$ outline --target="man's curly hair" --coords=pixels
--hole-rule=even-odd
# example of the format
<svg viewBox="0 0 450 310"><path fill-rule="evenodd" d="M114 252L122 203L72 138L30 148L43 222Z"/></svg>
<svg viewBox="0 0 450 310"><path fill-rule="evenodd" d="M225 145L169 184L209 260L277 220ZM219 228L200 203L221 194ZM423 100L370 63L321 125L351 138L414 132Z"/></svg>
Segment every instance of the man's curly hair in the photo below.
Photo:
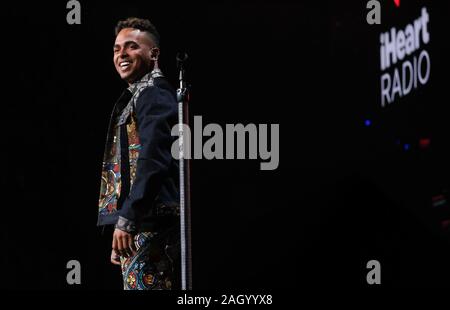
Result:
<svg viewBox="0 0 450 310"><path fill-rule="evenodd" d="M118 22L115 28L115 33L116 37L117 35L122 29L127 28L132 28L147 32L154 43L158 48L160 39L159 34L154 25L148 20L135 17L129 17L128 19L122 20Z"/></svg>

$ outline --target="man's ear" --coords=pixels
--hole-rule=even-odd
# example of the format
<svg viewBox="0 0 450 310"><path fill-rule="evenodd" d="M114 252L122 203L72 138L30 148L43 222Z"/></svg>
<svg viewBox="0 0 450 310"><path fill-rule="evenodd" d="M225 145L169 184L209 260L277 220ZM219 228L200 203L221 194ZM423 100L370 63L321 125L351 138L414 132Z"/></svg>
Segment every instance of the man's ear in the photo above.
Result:
<svg viewBox="0 0 450 310"><path fill-rule="evenodd" d="M150 54L150 58L153 60L157 60L159 56L160 51L158 47L153 47L152 49L151 47Z"/></svg>

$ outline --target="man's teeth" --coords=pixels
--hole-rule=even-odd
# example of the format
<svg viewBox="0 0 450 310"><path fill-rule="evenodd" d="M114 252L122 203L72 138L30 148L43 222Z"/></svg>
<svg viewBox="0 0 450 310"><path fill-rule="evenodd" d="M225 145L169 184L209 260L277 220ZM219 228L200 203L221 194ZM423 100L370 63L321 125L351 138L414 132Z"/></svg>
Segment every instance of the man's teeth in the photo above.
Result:
<svg viewBox="0 0 450 310"><path fill-rule="evenodd" d="M121 67L125 67L129 65L131 63L127 62L123 62L118 65Z"/></svg>

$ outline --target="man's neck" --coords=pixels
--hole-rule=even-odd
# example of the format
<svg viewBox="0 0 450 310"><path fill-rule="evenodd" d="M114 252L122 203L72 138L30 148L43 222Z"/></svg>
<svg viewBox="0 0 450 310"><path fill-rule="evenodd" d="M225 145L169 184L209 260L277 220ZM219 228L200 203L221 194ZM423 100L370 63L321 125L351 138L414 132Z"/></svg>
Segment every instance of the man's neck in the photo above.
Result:
<svg viewBox="0 0 450 310"><path fill-rule="evenodd" d="M156 68L152 70L143 75L142 77L130 83L128 83L129 88L130 87L140 82L147 81L151 78L163 77L163 75L160 69L158 68Z"/></svg>
<svg viewBox="0 0 450 310"><path fill-rule="evenodd" d="M128 90L132 92L133 94L134 90L138 89L140 84L145 84L149 82L149 80L160 77L163 77L163 75L160 69L159 68L155 68L150 72L146 73L143 77L136 81L132 83L129 83L129 85Z"/></svg>

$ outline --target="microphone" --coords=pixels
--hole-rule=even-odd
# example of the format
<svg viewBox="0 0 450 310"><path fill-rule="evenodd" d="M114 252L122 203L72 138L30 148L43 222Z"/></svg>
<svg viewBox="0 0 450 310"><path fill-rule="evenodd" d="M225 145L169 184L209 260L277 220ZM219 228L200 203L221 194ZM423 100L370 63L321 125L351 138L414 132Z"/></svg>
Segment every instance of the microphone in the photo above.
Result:
<svg viewBox="0 0 450 310"><path fill-rule="evenodd" d="M184 67L183 66L184 62L188 59L188 57L187 53L183 51L184 52L178 52L176 56L177 63L177 67L180 69Z"/></svg>
<svg viewBox="0 0 450 310"><path fill-rule="evenodd" d="M185 84L185 70L184 65L188 57L187 53L183 51L184 52L178 52L176 56L177 66L179 73L180 89L184 89L186 85Z"/></svg>

